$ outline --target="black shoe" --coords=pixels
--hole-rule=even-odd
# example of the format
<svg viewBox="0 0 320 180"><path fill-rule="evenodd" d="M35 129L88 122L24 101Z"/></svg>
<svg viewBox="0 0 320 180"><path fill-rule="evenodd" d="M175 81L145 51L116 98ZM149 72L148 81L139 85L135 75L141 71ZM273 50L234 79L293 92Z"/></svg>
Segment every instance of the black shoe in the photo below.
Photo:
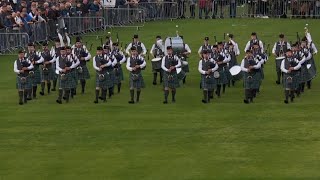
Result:
<svg viewBox="0 0 320 180"><path fill-rule="evenodd" d="M40 92L40 95L43 96L44 96L44 92Z"/></svg>
<svg viewBox="0 0 320 180"><path fill-rule="evenodd" d="M284 100L284 103L287 104L289 103L288 100Z"/></svg>
<svg viewBox="0 0 320 180"><path fill-rule="evenodd" d="M66 100L66 97L63 97L63 100Z"/></svg>
<svg viewBox="0 0 320 180"><path fill-rule="evenodd" d="M128 101L129 104L134 104L136 102L132 101Z"/></svg>
<svg viewBox="0 0 320 180"><path fill-rule="evenodd" d="M102 100L104 99L100 96L99 99Z"/></svg>
<svg viewBox="0 0 320 180"><path fill-rule="evenodd" d="M246 104L249 104L249 101L245 99L243 102Z"/></svg>
<svg viewBox="0 0 320 180"><path fill-rule="evenodd" d="M97 104L98 104L98 100L95 100L94 103Z"/></svg>
<svg viewBox="0 0 320 180"><path fill-rule="evenodd" d="M202 100L202 103L207 104L205 103L209 103L205 100Z"/></svg>
<svg viewBox="0 0 320 180"><path fill-rule="evenodd" d="M280 81L276 81L276 84L280 84Z"/></svg>
<svg viewBox="0 0 320 180"><path fill-rule="evenodd" d="M168 104L168 101L163 101L163 104Z"/></svg>
<svg viewBox="0 0 320 180"><path fill-rule="evenodd" d="M158 84L154 81L153 80L153 85L157 85Z"/></svg>
<svg viewBox="0 0 320 180"><path fill-rule="evenodd" d="M290 99L292 103L293 102L295 97L291 97Z"/></svg>
<svg viewBox="0 0 320 180"><path fill-rule="evenodd" d="M250 98L250 103L253 103L253 98Z"/></svg>
<svg viewBox="0 0 320 180"><path fill-rule="evenodd" d="M32 100L32 98L28 97L27 99L28 101Z"/></svg>
<svg viewBox="0 0 320 180"><path fill-rule="evenodd" d="M56 91L55 87L54 89L51 89L51 91Z"/></svg>
<svg viewBox="0 0 320 180"><path fill-rule="evenodd" d="M23 102L21 101L20 100L19 105L23 105Z"/></svg>
<svg viewBox="0 0 320 180"><path fill-rule="evenodd" d="M62 104L62 101L61 100L57 100L56 101L58 104Z"/></svg>

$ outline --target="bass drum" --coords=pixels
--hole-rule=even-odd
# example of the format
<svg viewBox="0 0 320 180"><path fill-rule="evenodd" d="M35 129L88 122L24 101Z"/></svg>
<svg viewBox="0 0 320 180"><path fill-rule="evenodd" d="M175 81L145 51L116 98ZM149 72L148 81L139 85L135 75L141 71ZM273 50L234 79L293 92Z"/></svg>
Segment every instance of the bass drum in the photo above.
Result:
<svg viewBox="0 0 320 180"><path fill-rule="evenodd" d="M167 48L168 46L172 46L173 50L173 52L176 56L177 55L181 54L184 50L184 46L183 39L179 37L167 37L165 41L165 55L167 55Z"/></svg>

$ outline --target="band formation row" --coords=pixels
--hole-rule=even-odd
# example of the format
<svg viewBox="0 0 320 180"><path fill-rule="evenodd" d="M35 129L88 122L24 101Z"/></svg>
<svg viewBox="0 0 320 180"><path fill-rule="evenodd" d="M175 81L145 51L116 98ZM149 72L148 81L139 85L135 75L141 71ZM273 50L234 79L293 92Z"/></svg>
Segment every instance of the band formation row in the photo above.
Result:
<svg viewBox="0 0 320 180"><path fill-rule="evenodd" d="M81 37L77 37L74 45L70 47L70 38L66 35L58 34L60 38L55 41L55 45L50 49L45 41L42 45L42 51L36 51L34 44L29 43L27 52L19 51L18 58L14 63L14 71L17 75L16 84L19 95L19 102L21 106L37 96L37 85L41 85L40 95L45 95L45 85L47 85L47 92L56 91L58 81L58 97L56 102L60 104L65 100L67 102L77 94L76 90L79 82L81 86L81 93L85 93L86 80L90 78L88 63L91 58L93 67L96 71L95 75L96 85L94 103L101 101L106 102L114 93L116 85L119 94L123 78L123 64L129 72L130 98L128 103L133 104L139 102L141 90L145 86L143 72L147 63L145 59L147 51L144 45L139 39L138 35L134 35L133 40L126 48L124 53L118 42L113 43L108 35L103 45L97 48L96 54L93 58L85 45L81 42ZM252 33L251 38L245 46L245 56L238 66L237 58L240 54L239 48L232 34L228 34L229 42L218 42L214 45L210 45L209 37L205 37L203 45L198 50L200 58L198 70L201 75L200 87L203 91L202 103L209 103L214 96L221 97L221 92L225 93L226 87L234 86L235 82L243 79L244 95L243 103L250 104L260 91L260 87L264 78L264 66L268 59L268 55L263 42L258 38L256 33ZM275 43L272 52L275 57L277 77L276 84L283 84L285 97L284 103L293 102L295 97L304 92L305 83L310 90L312 80L316 75L316 68L314 55L318 52L307 29L304 37L291 44L286 41L283 34L279 34L279 41ZM158 74L160 74L160 82L163 86L164 92L164 104L167 104L170 90L172 97L172 102L176 101L176 90L180 87L180 83L186 83L186 78L189 71L188 57L191 53L190 47L184 42L182 36L166 38L165 43L158 35L149 53L155 58L151 59L153 74L153 84L157 86Z"/></svg>

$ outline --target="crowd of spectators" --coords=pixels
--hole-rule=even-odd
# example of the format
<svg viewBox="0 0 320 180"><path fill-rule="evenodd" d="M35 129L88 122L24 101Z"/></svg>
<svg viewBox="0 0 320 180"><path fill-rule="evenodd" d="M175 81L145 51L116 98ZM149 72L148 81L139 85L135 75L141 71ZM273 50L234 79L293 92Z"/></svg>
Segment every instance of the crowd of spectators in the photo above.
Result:
<svg viewBox="0 0 320 180"><path fill-rule="evenodd" d="M320 0L116 0L116 4L115 7L124 7L135 8L142 4L147 8L149 7L152 9L153 6L148 6L147 4L157 4L173 2L177 3L178 15L179 18L196 18L196 13L200 19L205 18L222 18L227 17L234 18L239 16L239 11L241 7L245 7L245 12L240 12L250 17L259 17L278 16L285 17L288 13L293 17L320 17ZM47 22L51 20L56 20L60 17L85 16L91 15L98 16L101 12L103 0L2 0L0 3L0 29L5 28L20 29L22 28L27 29L32 24L40 22ZM172 3L164 5L166 13L171 10Z"/></svg>

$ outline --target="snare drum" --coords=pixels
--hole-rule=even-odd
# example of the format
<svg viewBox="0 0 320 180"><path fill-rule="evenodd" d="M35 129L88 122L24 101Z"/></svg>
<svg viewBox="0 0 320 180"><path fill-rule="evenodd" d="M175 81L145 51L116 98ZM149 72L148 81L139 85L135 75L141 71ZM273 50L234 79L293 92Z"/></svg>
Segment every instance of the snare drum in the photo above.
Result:
<svg viewBox="0 0 320 180"><path fill-rule="evenodd" d="M233 66L232 69L231 67L229 71L232 76L232 79L236 81L237 80L243 79L242 78L241 67L237 65Z"/></svg>
<svg viewBox="0 0 320 180"><path fill-rule="evenodd" d="M152 64L152 68L153 70L157 70L161 69L161 62L162 58L155 58L151 60Z"/></svg>

